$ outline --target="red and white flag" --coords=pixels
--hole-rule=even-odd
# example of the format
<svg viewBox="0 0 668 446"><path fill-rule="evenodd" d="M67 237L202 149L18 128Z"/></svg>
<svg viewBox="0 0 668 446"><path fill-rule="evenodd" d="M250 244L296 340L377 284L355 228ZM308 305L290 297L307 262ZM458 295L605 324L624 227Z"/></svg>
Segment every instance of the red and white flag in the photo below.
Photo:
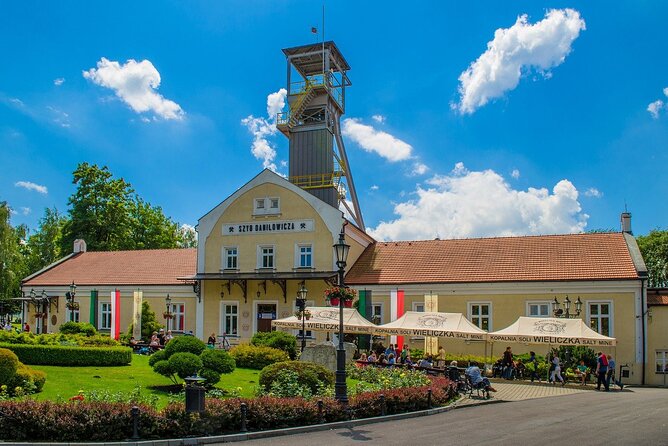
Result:
<svg viewBox="0 0 668 446"><path fill-rule="evenodd" d="M111 332L110 334L112 339L119 340L120 338L120 290L117 289L111 292Z"/></svg>
<svg viewBox="0 0 668 446"><path fill-rule="evenodd" d="M403 316L404 312L404 290L391 290L390 295L390 322L394 321ZM404 336L398 336L392 335L390 341L390 343L397 345L399 349L403 349L404 340Z"/></svg>

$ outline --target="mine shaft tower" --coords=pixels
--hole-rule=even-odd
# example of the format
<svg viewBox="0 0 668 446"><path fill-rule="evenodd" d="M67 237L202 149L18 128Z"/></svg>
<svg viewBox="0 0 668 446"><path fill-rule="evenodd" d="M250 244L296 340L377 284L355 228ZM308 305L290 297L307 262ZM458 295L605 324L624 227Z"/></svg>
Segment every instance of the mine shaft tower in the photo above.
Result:
<svg viewBox="0 0 668 446"><path fill-rule="evenodd" d="M350 67L333 41L325 42L283 49L287 62L287 94L289 110L278 115L277 120L277 127L289 140L289 181L338 209L341 203L359 228L365 229L350 167L341 135L340 117L345 113L345 99L346 87L352 85L346 74ZM346 201L346 193L349 194L352 206Z"/></svg>

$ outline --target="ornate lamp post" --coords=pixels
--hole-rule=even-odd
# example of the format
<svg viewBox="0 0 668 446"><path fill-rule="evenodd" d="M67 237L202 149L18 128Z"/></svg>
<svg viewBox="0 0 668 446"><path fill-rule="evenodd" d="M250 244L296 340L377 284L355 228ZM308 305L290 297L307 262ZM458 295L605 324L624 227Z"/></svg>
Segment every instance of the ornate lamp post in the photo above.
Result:
<svg viewBox="0 0 668 446"><path fill-rule="evenodd" d="M162 315L165 317L166 321L167 331L171 330L170 329L170 320L173 316L171 312L171 303L172 299L168 293L165 299L166 308L166 312Z"/></svg>
<svg viewBox="0 0 668 446"><path fill-rule="evenodd" d="M560 308L561 304L555 296L553 303L553 313L554 317L563 318L576 318L580 316L582 308L582 302L579 295L575 303L575 312L573 313L570 312L572 302L570 300L568 296L566 296L564 302L564 309Z"/></svg>
<svg viewBox="0 0 668 446"><path fill-rule="evenodd" d="M75 301L76 291L77 286L75 284L73 280L69 287L69 292L66 293L66 306L70 311L70 321L75 322L74 313L77 310L79 310L79 304Z"/></svg>
<svg viewBox="0 0 668 446"><path fill-rule="evenodd" d="M306 344L305 335L305 328L306 314L305 316L306 300L308 291L303 283L297 293L297 297L296 302L301 318L302 322L301 339L301 352L303 352L305 348Z"/></svg>
<svg viewBox="0 0 668 446"><path fill-rule="evenodd" d="M344 299L339 299L339 326L337 356L337 367L335 375L335 398L344 405L348 405L345 365L344 332L343 312L344 306ZM344 288L344 274L350 246L345 243L345 237L344 230L342 227L338 242L333 245L336 255L336 264L338 268L338 284L340 288Z"/></svg>

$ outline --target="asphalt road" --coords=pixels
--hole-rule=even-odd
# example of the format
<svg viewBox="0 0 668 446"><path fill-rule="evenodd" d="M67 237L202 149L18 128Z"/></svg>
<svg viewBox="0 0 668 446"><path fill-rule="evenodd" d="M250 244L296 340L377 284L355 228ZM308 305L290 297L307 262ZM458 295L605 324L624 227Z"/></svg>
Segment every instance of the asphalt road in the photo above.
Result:
<svg viewBox="0 0 668 446"><path fill-rule="evenodd" d="M470 445L557 445L668 445L668 389L633 388L620 392L595 392L463 408L448 412L430 416L365 425L350 429L340 429L256 440L241 443L245 445L295 446L306 445L317 445L326 446L362 444L367 445Z"/></svg>

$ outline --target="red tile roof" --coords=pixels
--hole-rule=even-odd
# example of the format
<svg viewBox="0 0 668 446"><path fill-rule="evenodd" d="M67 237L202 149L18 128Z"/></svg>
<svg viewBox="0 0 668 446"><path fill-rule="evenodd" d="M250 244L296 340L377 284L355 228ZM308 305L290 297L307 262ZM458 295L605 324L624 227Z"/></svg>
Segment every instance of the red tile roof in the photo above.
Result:
<svg viewBox="0 0 668 446"><path fill-rule="evenodd" d="M23 286L50 286L69 285L73 280L76 285L162 285L185 284L176 278L196 274L197 249L159 249L154 250L119 251L107 252L88 252L77 254L57 265L25 281Z"/></svg>
<svg viewBox="0 0 668 446"><path fill-rule="evenodd" d="M660 289L647 289L647 306L664 305L668 305L668 289L664 288Z"/></svg>
<svg viewBox="0 0 668 446"><path fill-rule="evenodd" d="M346 283L354 285L425 283L455 283L529 281L600 280L638 279L638 275L622 233L591 233L582 234L443 240L388 242L379 242L366 249L347 274Z"/></svg>

